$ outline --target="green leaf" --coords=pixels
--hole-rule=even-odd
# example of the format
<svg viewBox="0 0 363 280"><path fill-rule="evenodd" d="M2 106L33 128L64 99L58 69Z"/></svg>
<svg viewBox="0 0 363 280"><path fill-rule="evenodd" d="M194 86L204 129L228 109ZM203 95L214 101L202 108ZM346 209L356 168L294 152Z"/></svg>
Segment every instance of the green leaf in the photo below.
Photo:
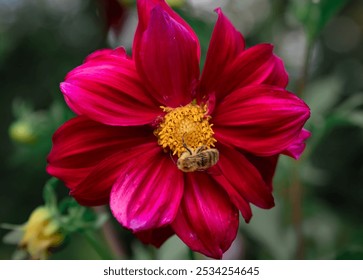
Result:
<svg viewBox="0 0 363 280"><path fill-rule="evenodd" d="M5 235L2 240L4 244L13 244L17 245L19 243L23 236L24 232L20 230L13 230Z"/></svg>
<svg viewBox="0 0 363 280"><path fill-rule="evenodd" d="M59 204L58 208L60 213L63 214L68 214L69 209L72 208L77 207L79 206L77 202L71 197L67 197L63 199L62 199Z"/></svg>
<svg viewBox="0 0 363 280"><path fill-rule="evenodd" d="M350 123L356 126L363 128L363 112L359 111L353 111L355 112L351 112L346 118Z"/></svg>
<svg viewBox="0 0 363 280"><path fill-rule="evenodd" d="M292 12L296 17L304 26L309 41L312 42L319 34L332 17L338 13L350 0L293 0L291 6Z"/></svg>
<svg viewBox="0 0 363 280"><path fill-rule="evenodd" d="M305 100L310 107L311 111L311 117L315 124L316 123L324 120L324 116L330 113L340 98L342 93L343 82L341 78L337 76L333 75L316 80L315 82L308 85L305 91Z"/></svg>
<svg viewBox="0 0 363 280"><path fill-rule="evenodd" d="M28 258L28 255L26 251L21 249L17 249L19 250L15 250L12 255L12 260L23 260Z"/></svg>
<svg viewBox="0 0 363 280"><path fill-rule="evenodd" d="M22 226L20 225L16 225L5 223L1 223L0 226L0 228L10 230L17 230Z"/></svg>
<svg viewBox="0 0 363 280"><path fill-rule="evenodd" d="M338 108L334 111L339 112L349 112L356 109L358 107L363 105L363 94L361 93L357 93L355 94L354 94L346 100L340 104Z"/></svg>
<svg viewBox="0 0 363 280"><path fill-rule="evenodd" d="M344 121L344 123L352 125L363 128L363 113L361 109L360 108L363 104L363 95L360 93L358 93L353 95L339 105L333 112L332 117Z"/></svg>
<svg viewBox="0 0 363 280"><path fill-rule="evenodd" d="M47 207L52 210L52 211L57 209L57 199L55 191L56 183L57 185L58 181L57 179L53 177L54 178L49 179L45 185L43 191L43 198Z"/></svg>
<svg viewBox="0 0 363 280"><path fill-rule="evenodd" d="M59 204L59 213L61 214L60 219L61 226L67 233L80 232L86 230L97 229L101 227L108 218L109 215L105 212L106 213L96 213L93 209L88 207L84 207L78 204L74 199L69 197L62 200Z"/></svg>

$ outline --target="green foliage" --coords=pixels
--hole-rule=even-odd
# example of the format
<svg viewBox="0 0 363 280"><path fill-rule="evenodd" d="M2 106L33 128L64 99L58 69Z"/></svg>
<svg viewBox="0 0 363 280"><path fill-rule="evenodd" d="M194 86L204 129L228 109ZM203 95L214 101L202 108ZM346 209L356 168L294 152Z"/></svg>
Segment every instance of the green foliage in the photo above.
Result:
<svg viewBox="0 0 363 280"><path fill-rule="evenodd" d="M307 127L312 133L303 156L297 166L292 159L281 156L274 181L274 193L276 200L276 207L269 211L253 208L254 216L249 224L241 223L238 240L231 248L237 251L233 258L262 259L295 259L301 233L305 259L363 259L362 192L363 174L363 82L362 31L355 46L343 53L338 53L322 35L326 31L335 34L327 23L338 15L357 25L357 30L362 30L361 16L363 9L361 1L338 0L262 0L258 1L241 1L245 5L257 6L258 12L262 1L275 14L260 24L260 28L249 27L250 32L244 35L248 43L259 43L266 38L275 42L275 50L284 61L290 76L290 87L294 89L302 69L285 62L287 55L297 62L305 60L292 41L304 30L308 44L315 47L302 97L311 108L311 118ZM100 230L107 222L113 225L117 242L121 243L125 249L123 258L144 259L188 259L188 248L176 237L171 238L159 249L141 244L130 232L125 230L113 219L108 219L109 215L92 208L83 207L67 194L69 190L53 177L41 188L48 176L45 171L46 158L52 146L51 138L56 129L73 116L65 103L59 90L59 85L66 73L81 63L87 54L97 49L108 47L107 34L102 33L102 23L97 11L96 1L68 1L65 6L57 2L63 10L54 10L54 6L34 1L20 1L19 7L12 6L11 17L1 12L0 53L0 84L2 121L0 125L2 137L0 146L2 157L0 172L2 191L0 198L0 221L15 223L19 225L1 224L0 237L6 245L0 248L0 258L22 259L27 257L23 250L13 250L23 235L22 227L32 210L43 204L49 208L66 236L63 246L51 257L60 259L95 258L113 258ZM202 66L217 15L194 12L188 3L177 11L196 31L202 47ZM302 185L300 232L296 229L295 212L292 197L293 173ZM257 20L253 13L238 21L238 13L234 20L242 26L245 20L252 25ZM239 1L231 0L223 9L227 17L236 13L231 7ZM204 258L197 254L196 259Z"/></svg>
<svg viewBox="0 0 363 280"><path fill-rule="evenodd" d="M296 17L303 25L309 41L312 42L319 34L332 17L340 11L350 0L292 0L291 3L291 11Z"/></svg>
<svg viewBox="0 0 363 280"><path fill-rule="evenodd" d="M109 217L106 213L97 213L90 208L84 207L80 205L72 198L67 197L61 200L58 205L57 201L56 186L59 181L55 178L51 178L45 185L43 191L44 206L42 206L50 212L52 221L59 226L59 231L64 237L65 241L70 238L73 234L78 233L85 234L88 239L92 238L93 233L101 227ZM0 228L9 229L12 230L4 236L2 240L3 243L8 244L19 245L24 235L24 225L18 225L0 224ZM13 254L13 258L18 259L27 257L27 252L21 248L17 248ZM94 241L91 239L93 245Z"/></svg>
<svg viewBox="0 0 363 280"><path fill-rule="evenodd" d="M338 260L362 260L363 258L363 250L362 248L356 249L346 250L339 253L336 258Z"/></svg>
<svg viewBox="0 0 363 280"><path fill-rule="evenodd" d="M69 197L63 198L58 205L55 189L58 182L57 178L51 178L46 184L44 188L43 195L46 207L50 208L59 223L62 229L66 235L76 232L91 230L95 230L101 227L106 220L108 219L108 215L104 213L98 214L90 208L84 207L78 204L73 198Z"/></svg>
<svg viewBox="0 0 363 280"><path fill-rule="evenodd" d="M44 160L50 150L52 135L58 127L73 116L69 109L65 106L63 102L54 101L47 110L35 110L30 103L18 98L13 101L13 114L15 119L9 127L9 137L13 142L16 149L11 158L12 164L16 166L27 165L31 168L39 170L40 169L44 170ZM43 164L34 164L41 162Z"/></svg>

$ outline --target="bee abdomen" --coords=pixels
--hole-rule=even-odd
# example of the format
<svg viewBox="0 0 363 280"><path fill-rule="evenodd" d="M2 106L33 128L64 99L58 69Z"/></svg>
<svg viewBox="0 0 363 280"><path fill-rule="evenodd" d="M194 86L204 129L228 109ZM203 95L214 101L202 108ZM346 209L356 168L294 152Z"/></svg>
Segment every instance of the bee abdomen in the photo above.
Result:
<svg viewBox="0 0 363 280"><path fill-rule="evenodd" d="M215 165L218 162L219 158L219 153L217 149L210 149L209 151L211 158L211 166Z"/></svg>
<svg viewBox="0 0 363 280"><path fill-rule="evenodd" d="M199 169L206 169L210 167L211 167L217 163L219 158L219 154L218 150L214 149L209 149L204 151L199 154L200 160L197 165L201 168Z"/></svg>

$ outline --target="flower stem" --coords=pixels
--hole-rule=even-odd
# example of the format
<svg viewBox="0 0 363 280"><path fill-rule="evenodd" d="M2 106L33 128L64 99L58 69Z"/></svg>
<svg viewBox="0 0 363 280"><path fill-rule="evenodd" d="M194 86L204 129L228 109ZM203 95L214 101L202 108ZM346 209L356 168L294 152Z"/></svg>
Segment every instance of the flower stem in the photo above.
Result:
<svg viewBox="0 0 363 280"><path fill-rule="evenodd" d="M292 222L296 237L297 241L295 255L295 259L304 259L305 251L304 249L305 245L305 241L302 228L303 218L303 213L302 209L303 207L302 203L303 199L303 188L298 171L299 173L299 163L295 162L292 173L292 183L290 191L291 191L290 195L290 199L292 210Z"/></svg>
<svg viewBox="0 0 363 280"><path fill-rule="evenodd" d="M309 74L310 64L313 47L313 42L307 40L305 50L304 58L304 62L302 67L302 71L300 77L297 82L297 88L296 93L301 99L308 79Z"/></svg>
<svg viewBox="0 0 363 280"><path fill-rule="evenodd" d="M154 247L150 246L148 246L148 250L150 257L151 260L156 260L158 259L158 255L156 249Z"/></svg>
<svg viewBox="0 0 363 280"><path fill-rule="evenodd" d="M292 182L290 192L290 199L292 210L292 222L296 237L297 241L295 256L296 259L304 259L305 253L305 241L302 228L303 218L303 203L302 203L304 194L303 191L303 186L300 178L299 171L300 162L296 161L293 167L292 176ZM305 51L304 60L300 79L297 82L297 88L296 93L301 99L308 79L311 58L313 46L313 41L307 40Z"/></svg>
<svg viewBox="0 0 363 280"><path fill-rule="evenodd" d="M95 236L93 232L89 231L83 231L82 234L91 246L97 253L100 257L101 259L106 260L110 260L114 259L114 257L109 251L105 249L105 247L101 245L99 241Z"/></svg>
<svg viewBox="0 0 363 280"><path fill-rule="evenodd" d="M193 250L189 249L188 250L188 254L189 260L196 260L195 254Z"/></svg>
<svg viewBox="0 0 363 280"><path fill-rule="evenodd" d="M114 256L118 259L124 259L126 258L126 254L124 249L121 243L120 244L120 239L117 235L117 233L110 220L109 219L103 224L102 228L102 232L107 243ZM105 212L106 212L106 208L103 206L99 207L94 207L94 209L97 213L101 214Z"/></svg>

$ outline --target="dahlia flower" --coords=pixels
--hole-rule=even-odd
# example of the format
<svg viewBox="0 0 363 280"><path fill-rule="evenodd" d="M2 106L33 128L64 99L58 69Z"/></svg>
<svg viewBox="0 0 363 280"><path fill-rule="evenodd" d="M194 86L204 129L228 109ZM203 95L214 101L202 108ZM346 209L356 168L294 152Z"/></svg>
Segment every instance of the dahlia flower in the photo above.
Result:
<svg viewBox="0 0 363 280"><path fill-rule="evenodd" d="M198 39L191 27L162 0L137 0L139 21L133 42L132 57L128 56L123 48L100 50L88 56L82 65L69 72L60 88L68 105L77 115L58 129L53 138L53 147L48 157L47 172L64 181L72 196L82 205L92 206L109 204L114 216L122 226L132 231L142 242L159 246L174 233L193 250L214 258L221 258L236 236L239 223L239 211L247 223L252 218L251 204L267 209L273 207L272 181L279 154L285 154L297 159L305 148L304 140L310 135L303 127L310 114L308 106L296 96L285 89L288 79L283 63L273 52L272 44L262 44L246 49L244 39L220 9L216 10L218 17L211 39L203 71L200 76L200 48ZM187 170L179 165L187 160L193 168Z"/></svg>

